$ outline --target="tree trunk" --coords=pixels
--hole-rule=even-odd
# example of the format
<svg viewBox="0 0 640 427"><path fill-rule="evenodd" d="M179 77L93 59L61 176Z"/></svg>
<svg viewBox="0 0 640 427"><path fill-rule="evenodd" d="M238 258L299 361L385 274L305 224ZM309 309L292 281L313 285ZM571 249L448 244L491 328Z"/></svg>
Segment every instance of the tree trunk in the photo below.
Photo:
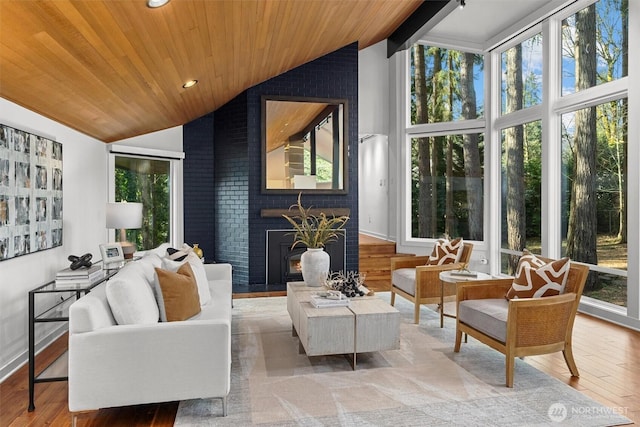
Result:
<svg viewBox="0 0 640 427"><path fill-rule="evenodd" d="M622 99L622 109L621 114L624 118L622 132L621 150L619 186L619 227L617 239L619 243L627 243L627 185L628 157L627 153L628 147L628 98ZM628 0L621 0L622 31L622 75L627 77L628 73Z"/></svg>
<svg viewBox="0 0 640 427"><path fill-rule="evenodd" d="M505 130L505 142L507 189L506 205L507 217L507 234L508 248L517 251L523 250L526 243L526 237L524 171L524 159L523 142L524 136L522 124ZM506 113L522 110L523 101L522 58L521 45L518 45L507 51L507 80ZM517 262L517 257L510 257L509 273L513 274Z"/></svg>
<svg viewBox="0 0 640 427"><path fill-rule="evenodd" d="M596 144L597 140L596 125L596 112L595 107L578 110L575 114L575 165L574 178L572 183L567 241L567 255L574 260L596 265L597 261L596 169ZM581 90L595 86L596 80L596 28L595 5L592 5L576 13L576 42L575 46L576 68L576 89ZM586 290L598 289L597 273L591 272L585 286Z"/></svg>
<svg viewBox="0 0 640 427"><path fill-rule="evenodd" d="M419 178L418 201L418 237L431 237L430 234L432 228L431 221L431 206L433 197L431 169L430 163L431 159L430 146L430 139L426 138L418 138L418 160ZM417 123L428 123L428 103L426 79L425 56L425 49L423 45L417 44L414 47L414 65L415 71L414 84L414 88L416 96L416 111Z"/></svg>
<svg viewBox="0 0 640 427"><path fill-rule="evenodd" d="M483 186L478 134L463 134L463 151L464 161L465 183L467 193L468 215L469 236L471 240L483 240ZM460 86L462 102L462 114L465 119L477 119L477 106L474 85L473 67L475 54L471 53L466 53L461 56L460 77L461 82Z"/></svg>
<svg viewBox="0 0 640 427"><path fill-rule="evenodd" d="M434 145L431 154L432 158L431 165L432 187L431 220L431 227L430 237L437 237L438 221L438 205L439 191L438 178L441 174L439 160L443 153L443 137L433 137ZM439 48L435 48L433 56L434 58L434 63L432 79L432 96L434 109L433 113L434 121L441 121L442 117L442 99L440 93L441 86L439 81L442 67L442 56Z"/></svg>

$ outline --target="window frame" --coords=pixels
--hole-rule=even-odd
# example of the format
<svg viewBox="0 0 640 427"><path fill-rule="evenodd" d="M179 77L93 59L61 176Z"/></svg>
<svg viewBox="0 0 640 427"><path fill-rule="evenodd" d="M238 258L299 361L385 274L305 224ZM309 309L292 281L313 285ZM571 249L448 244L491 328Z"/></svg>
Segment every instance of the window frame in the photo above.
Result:
<svg viewBox="0 0 640 427"><path fill-rule="evenodd" d="M492 124L491 141L499 141L502 129L536 120L542 120L542 219L542 255L552 258L560 258L562 241L561 224L561 194L560 185L553 185L560 182L562 169L561 148L561 122L562 114L574 112L581 109L628 97L630 75L571 94L562 95L562 21L599 0L583 0L574 3L514 37L507 43L493 47L490 52L492 64L498 71L491 74L492 82L491 117L496 117ZM501 115L501 54L536 33L541 33L543 38L543 99L542 104L507 114ZM629 288L630 278L638 273L637 266L631 266L631 246L640 244L633 236L629 227L627 236L629 243L627 258L628 270L612 269L589 264L590 270L627 277L627 308L584 296L581 302L581 310L609 319L628 317L638 318L637 289L633 291ZM501 227L494 227L491 247L496 249L496 255L491 263L491 271L500 272L502 255L519 253L501 247ZM492 217L500 218L501 199L496 196L492 201ZM499 149L492 147L493 161L500 161ZM629 143L628 163L633 159L632 144ZM628 175L627 183L638 182ZM627 214L631 217L633 211L629 205ZM631 141L631 129L628 127L629 141ZM631 117L632 107L628 108L628 116ZM499 181L491 181L493 188ZM493 175L490 179L500 179Z"/></svg>
<svg viewBox="0 0 640 427"><path fill-rule="evenodd" d="M487 62L488 58L487 53L475 47L464 47L432 42L422 39L415 42L429 46L461 51L482 55L484 62L484 79L483 86L484 114L482 118L433 123L411 124L411 70L410 63L411 59L410 48L397 54L403 69L401 74L404 80L400 82L403 86L402 113L402 143L400 149L401 173L400 210L399 214L400 226L400 244L417 247L422 251L430 249L438 238L421 238L412 236L411 205L412 201L411 190L411 146L413 138L426 137L434 137L446 135L458 135L480 133L484 134L485 146L483 161L483 166L485 177L483 184L483 191L486 198L489 193L487 174L488 149L487 142L488 128L487 111L488 79ZM486 243L488 230L486 220L483 226L483 241L473 241L475 249L482 248ZM483 217L487 218L488 208L486 201L483 205Z"/></svg>
<svg viewBox="0 0 640 427"><path fill-rule="evenodd" d="M169 162L170 168L169 186L170 214L169 244L175 247L180 246L184 240L184 223L183 204L181 195L183 194L183 166L184 152L150 149L119 145L113 145L108 148L108 163L107 167L108 175L108 198L107 202L115 202L115 156L143 159L164 160ZM107 230L107 241L115 241L115 230ZM144 248L147 250L152 248Z"/></svg>

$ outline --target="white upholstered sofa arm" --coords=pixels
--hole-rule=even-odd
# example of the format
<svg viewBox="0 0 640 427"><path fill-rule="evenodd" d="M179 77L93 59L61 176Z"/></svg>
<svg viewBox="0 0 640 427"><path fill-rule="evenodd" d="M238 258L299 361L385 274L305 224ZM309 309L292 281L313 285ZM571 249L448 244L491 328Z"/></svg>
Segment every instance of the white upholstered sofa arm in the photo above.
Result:
<svg viewBox="0 0 640 427"><path fill-rule="evenodd" d="M69 388L69 411L93 410L98 408L129 405L133 402L144 403L182 400L208 396L212 397L227 396L230 386L229 370L231 362L230 321L216 319L161 323L150 325L121 325L103 328L94 331L70 335L70 347L74 349L69 355L69 380L74 386Z"/></svg>
<svg viewBox="0 0 640 427"><path fill-rule="evenodd" d="M232 268L231 264L225 263L217 263L215 264L204 264L204 266L208 281L209 280L228 280L230 283L232 280Z"/></svg>

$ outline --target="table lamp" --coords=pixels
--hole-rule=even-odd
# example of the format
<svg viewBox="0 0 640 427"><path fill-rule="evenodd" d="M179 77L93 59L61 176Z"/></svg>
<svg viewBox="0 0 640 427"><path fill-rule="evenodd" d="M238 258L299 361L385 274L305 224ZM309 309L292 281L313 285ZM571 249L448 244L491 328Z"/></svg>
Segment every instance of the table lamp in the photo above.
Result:
<svg viewBox="0 0 640 427"><path fill-rule="evenodd" d="M133 254L136 250L135 244L128 242L126 236L126 229L137 229L142 227L142 203L124 202L117 203L107 203L106 210L106 228L115 229L120 229L120 237L119 241L122 247L125 259L129 259L133 258Z"/></svg>

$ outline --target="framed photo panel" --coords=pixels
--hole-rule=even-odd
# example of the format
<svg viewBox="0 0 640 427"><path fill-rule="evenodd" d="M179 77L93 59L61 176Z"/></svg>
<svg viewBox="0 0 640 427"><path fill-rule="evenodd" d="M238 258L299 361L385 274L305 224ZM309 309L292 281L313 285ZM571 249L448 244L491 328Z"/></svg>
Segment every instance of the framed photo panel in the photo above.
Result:
<svg viewBox="0 0 640 427"><path fill-rule="evenodd" d="M62 143L6 125L0 124L0 261L62 245L62 195L63 191L62 178Z"/></svg>

